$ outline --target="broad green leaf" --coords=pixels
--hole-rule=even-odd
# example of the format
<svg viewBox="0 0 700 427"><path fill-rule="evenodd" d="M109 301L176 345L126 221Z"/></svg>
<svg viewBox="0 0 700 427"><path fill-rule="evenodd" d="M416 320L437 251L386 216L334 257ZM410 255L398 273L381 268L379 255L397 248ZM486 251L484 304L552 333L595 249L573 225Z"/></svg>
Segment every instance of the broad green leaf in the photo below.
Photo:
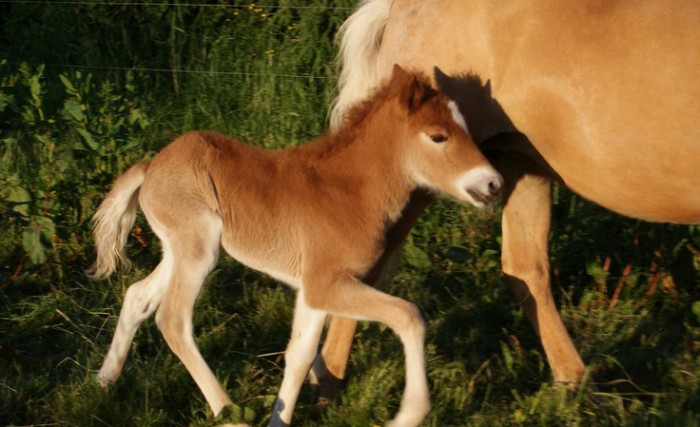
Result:
<svg viewBox="0 0 700 427"><path fill-rule="evenodd" d="M61 75L60 73L59 78L67 91L71 94L75 94L78 92L77 91L68 78L66 77L62 74Z"/></svg>
<svg viewBox="0 0 700 427"><path fill-rule="evenodd" d="M117 148L117 153L126 153L130 152L137 147L142 142L136 139L130 139L123 145L119 145Z"/></svg>
<svg viewBox="0 0 700 427"><path fill-rule="evenodd" d="M41 86L39 78L39 76L35 75L30 78L29 81L30 92L33 99L38 103L40 103L41 97Z"/></svg>
<svg viewBox="0 0 700 427"><path fill-rule="evenodd" d="M13 186L8 188L4 192L4 199L9 202L16 203L28 203L31 199L29 192L23 188L18 186Z"/></svg>
<svg viewBox="0 0 700 427"><path fill-rule="evenodd" d="M430 268L432 264L428 255L423 251L415 246L407 243L404 247L404 255L407 263L411 266L419 270L426 270Z"/></svg>
<svg viewBox="0 0 700 427"><path fill-rule="evenodd" d="M13 206L12 210L17 213L19 213L22 217L26 217L25 218L29 216L29 205L25 203L21 203L23 204L18 204L14 206Z"/></svg>
<svg viewBox="0 0 700 427"><path fill-rule="evenodd" d="M46 217L39 217L35 219L36 228L41 234L44 238L51 242L55 233L55 224L50 218Z"/></svg>
<svg viewBox="0 0 700 427"><path fill-rule="evenodd" d="M92 136L87 130L83 129L78 129L79 134L82 136L83 141L88 148L96 152L99 148L98 144L95 141Z"/></svg>
<svg viewBox="0 0 700 427"><path fill-rule="evenodd" d="M504 363L508 371L512 374L514 373L514 360L509 347L503 342L501 340L500 345Z"/></svg>
<svg viewBox="0 0 700 427"><path fill-rule="evenodd" d="M39 134L35 134L33 135L35 140L43 145L49 145L50 142L47 136L45 135Z"/></svg>
<svg viewBox="0 0 700 427"><path fill-rule="evenodd" d="M29 256L32 263L40 264L46 261L46 250L41 241L39 231L30 226L29 228L24 231L23 235L22 244L23 248Z"/></svg>
<svg viewBox="0 0 700 427"><path fill-rule="evenodd" d="M84 120L85 116L82 110L82 106L74 99L67 99L64 104L64 117L68 117L72 118L76 121L81 122Z"/></svg>
<svg viewBox="0 0 700 427"><path fill-rule="evenodd" d="M24 217L29 217L29 202L31 201L31 197L28 191L19 186L12 186L5 189L1 194L3 199L7 202L14 204L11 210L17 213Z"/></svg>

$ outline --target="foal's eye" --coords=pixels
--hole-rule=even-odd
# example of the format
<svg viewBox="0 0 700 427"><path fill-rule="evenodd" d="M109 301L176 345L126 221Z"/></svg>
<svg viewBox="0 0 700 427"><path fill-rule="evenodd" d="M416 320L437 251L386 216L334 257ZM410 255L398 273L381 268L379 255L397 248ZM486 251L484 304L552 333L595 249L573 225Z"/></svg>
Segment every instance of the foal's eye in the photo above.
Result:
<svg viewBox="0 0 700 427"><path fill-rule="evenodd" d="M434 135L430 135L431 140L436 143L440 143L444 142L448 140L448 138L446 135L442 134L432 134Z"/></svg>

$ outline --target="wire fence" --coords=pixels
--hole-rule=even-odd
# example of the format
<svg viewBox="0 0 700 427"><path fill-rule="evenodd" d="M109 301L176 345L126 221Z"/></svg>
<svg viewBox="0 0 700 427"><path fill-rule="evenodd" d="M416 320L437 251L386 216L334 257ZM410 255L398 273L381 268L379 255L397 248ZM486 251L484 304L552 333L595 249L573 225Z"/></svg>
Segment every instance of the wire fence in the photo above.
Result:
<svg viewBox="0 0 700 427"><path fill-rule="evenodd" d="M254 72L224 71L198 70L177 69L138 67L114 66L102 66L79 64L54 64L50 63L34 64L23 61L21 62L7 61L7 65L18 66L26 64L30 67L35 68L39 66L43 66L49 68L83 70L108 71L131 71L176 74L186 74L216 76L255 77L267 77L316 80L331 80L336 78L333 76L329 76L306 74L274 73Z"/></svg>
<svg viewBox="0 0 700 427"><path fill-rule="evenodd" d="M349 11L355 9L349 6L325 5L283 5L259 4L255 2L249 2L242 4L219 4L188 2L107 1L71 0L64 1L60 0L53 1L49 0L0 0L0 4L59 6L97 6L120 7L172 7L214 9L231 9L235 10L256 9L281 11L279 10L296 10L304 12L321 11ZM119 72L133 71L151 73L218 76L227 77L265 77L290 79L327 80L335 79L335 76L305 74L258 72L230 71L200 70L163 68L116 65L112 66L68 63L46 63L36 64L25 61L6 61L6 65L19 66L24 63L31 67L43 66L47 68L100 71L108 72L112 71Z"/></svg>
<svg viewBox="0 0 700 427"><path fill-rule="evenodd" d="M245 4L218 4L196 3L162 2L150 2L88 1L65 1L19 0L0 0L0 4L29 4L52 5L77 6L78 5L95 5L121 7L125 6L144 7L163 7L167 6L188 7L216 8L245 9L253 7L260 9L273 10L286 9L309 10L352 10L354 7L340 6L302 5L297 6L293 5L265 5L252 2Z"/></svg>

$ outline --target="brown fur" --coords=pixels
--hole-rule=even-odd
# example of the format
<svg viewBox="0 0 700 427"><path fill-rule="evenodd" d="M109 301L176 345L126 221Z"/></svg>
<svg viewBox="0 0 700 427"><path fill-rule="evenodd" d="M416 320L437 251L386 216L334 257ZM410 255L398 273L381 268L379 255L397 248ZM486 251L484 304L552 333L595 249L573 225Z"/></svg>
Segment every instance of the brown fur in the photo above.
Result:
<svg viewBox="0 0 700 427"><path fill-rule="evenodd" d="M463 201L478 203L495 198L503 181L454 118L448 98L432 90L425 79L396 67L390 80L370 100L353 109L346 127L300 147L269 152L212 132L193 132L182 136L163 149L151 162L139 164L120 176L95 215L95 239L99 253L93 273L100 278L113 272L118 259L125 260L123 245L134 218L136 196L148 222L163 243L163 260L147 278L128 289L115 336L97 380L106 385L115 380L122 369L131 340L140 322L158 308L156 321L169 345L189 370L216 415L231 402L196 348L192 334L192 310L202 283L217 261L220 245L233 257L298 289L292 336L286 354L287 367L270 425L289 425L299 389L314 357L326 314L383 322L398 334L405 346L407 379L403 403L393 423L397 425L418 425L430 408L423 356L424 325L418 309L412 304L373 289L361 281L384 252L386 230L398 221L413 191L422 186ZM446 137L447 141L433 142L430 135Z"/></svg>

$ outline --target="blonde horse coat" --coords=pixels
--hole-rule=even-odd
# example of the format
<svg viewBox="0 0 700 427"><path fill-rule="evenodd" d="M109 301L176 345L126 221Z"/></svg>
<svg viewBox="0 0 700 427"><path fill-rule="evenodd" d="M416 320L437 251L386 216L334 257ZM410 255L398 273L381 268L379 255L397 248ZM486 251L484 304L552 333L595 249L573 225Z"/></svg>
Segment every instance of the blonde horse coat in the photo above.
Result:
<svg viewBox="0 0 700 427"><path fill-rule="evenodd" d="M386 77L393 63L431 73L436 65L446 74L434 74L442 89L457 100L476 141L497 160L495 164L506 179L506 197L503 215L503 268L513 290L539 333L556 381L578 382L585 368L559 316L550 291L547 246L550 209L550 179L559 179L578 194L616 212L645 220L684 223L700 223L700 2L687 0L587 0L574 2L551 0L365 0L345 24L340 35L342 69L339 95L331 116L336 125L342 122L347 107ZM322 361L335 377L341 377L352 324L334 320Z"/></svg>

